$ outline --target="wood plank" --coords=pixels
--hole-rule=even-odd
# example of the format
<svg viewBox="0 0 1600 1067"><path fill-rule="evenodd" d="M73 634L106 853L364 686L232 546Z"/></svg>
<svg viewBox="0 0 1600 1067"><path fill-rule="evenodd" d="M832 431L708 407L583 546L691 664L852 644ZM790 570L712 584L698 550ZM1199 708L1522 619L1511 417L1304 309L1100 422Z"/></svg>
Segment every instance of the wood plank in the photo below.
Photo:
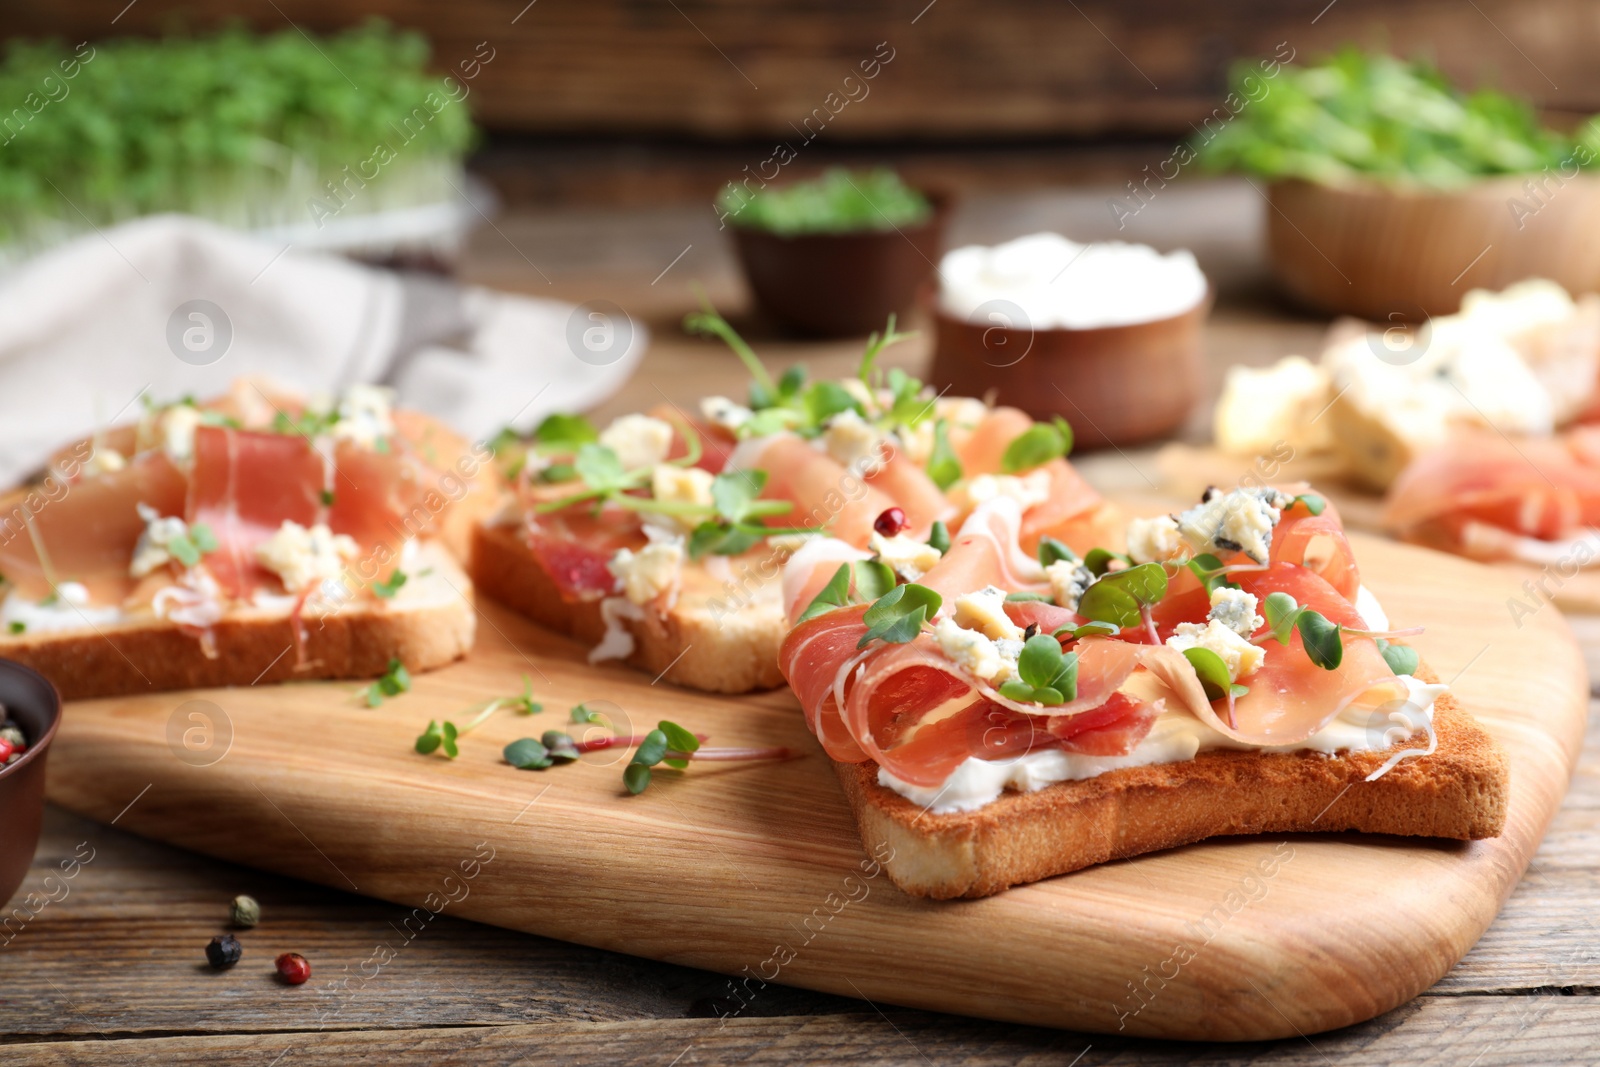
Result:
<svg viewBox="0 0 1600 1067"><path fill-rule="evenodd" d="M110 819L149 785L118 825L221 857L416 906L488 853L494 857L450 914L731 974L766 970L776 942L799 944L780 976L803 987L968 1014L1089 1029L1113 1029L1123 1020L1110 995L1171 954L1173 944L1277 842L1235 838L1111 865L975 902L940 905L908 899L880 882L817 931L809 922L864 858L850 816L787 693L723 700L656 686L625 669L585 669L572 646L485 605L479 646L465 663L418 677L414 691L373 712L359 707L348 688L322 684L206 693L233 722L233 749L214 767L191 767L167 749L166 724L186 693L73 704L52 753L53 799L83 813ZM1369 582L1397 619L1428 622L1421 649L1462 698L1513 757L1511 817L1503 838L1461 846L1348 836L1299 838L1267 895L1239 914L1128 1025L1139 1033L1217 1038L1317 1031L1377 1014L1430 986L1481 936L1537 844L1564 790L1588 703L1577 650L1552 614L1517 630L1503 617L1492 572L1443 557L1362 539L1357 547ZM542 775L514 772L499 762L501 744L556 723L494 718L468 739L458 762L417 757L409 744L426 720L518 686L527 670L552 709L601 698L636 726L671 717L728 743L787 744L814 755L775 767L695 770L636 799L621 796L619 768L596 758ZM1243 995L1240 974L1249 974L1288 1014ZM1341 922L1327 922L1330 884L1361 888L1338 896Z"/></svg>
<svg viewBox="0 0 1600 1067"><path fill-rule="evenodd" d="M0 1050L0 1063L12 1052L37 1065L154 1064L259 1067L281 1057L285 1063L389 1064L399 1060L480 1067L546 1062L593 1064L817 1063L853 1065L959 1063L965 1066L1094 1067L1111 1064L1173 1065L1203 1062L1210 1067L1246 1067L1266 1062L1283 1067L1327 1067L1329 1063L1404 1064L1408 1067L1522 1067L1527 1064L1592 1064L1594 1032L1600 1027L1600 1002L1588 997L1425 997L1370 1022L1329 1034L1252 1044L1218 1044L1203 1048L993 1024L893 1009L821 1017L532 1024L465 1028L73 1041Z"/></svg>
<svg viewBox="0 0 1600 1067"><path fill-rule="evenodd" d="M690 0L667 4L634 0L525 6L525 0L466 0L443 7L411 0L384 5L385 16L431 36L439 68L453 68L486 40L496 55L473 83L469 104L481 121L496 129L583 135L629 133L786 139L804 151L805 119L828 140L1003 137L1154 133L1180 138L1222 105L1230 62L1274 53L1281 43L1307 57L1356 41L1434 56L1450 75L1475 86L1489 80L1552 107L1590 113L1600 106L1600 83L1590 59L1600 45L1600 27L1580 0L1483 0L1471 19L1441 0L1345 0L1323 18L1300 7L1249 3L1195 6L1160 0L1066 4L1035 0L980 4L918 0L828 5ZM372 6L350 0L232 4L145 0L122 12L119 0L78 0L68 4L26 5L8 17L8 34L100 39L117 33L157 34L175 23L199 28L242 19L264 30L332 31L368 18ZM894 57L871 82L843 83L882 43ZM765 143L753 166L772 153Z"/></svg>

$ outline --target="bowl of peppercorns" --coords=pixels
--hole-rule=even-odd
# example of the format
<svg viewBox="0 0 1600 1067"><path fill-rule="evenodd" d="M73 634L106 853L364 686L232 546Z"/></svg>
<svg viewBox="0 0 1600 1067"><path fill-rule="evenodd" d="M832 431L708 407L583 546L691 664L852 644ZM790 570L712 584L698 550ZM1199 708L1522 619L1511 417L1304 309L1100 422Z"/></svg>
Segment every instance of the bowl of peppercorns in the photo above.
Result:
<svg viewBox="0 0 1600 1067"><path fill-rule="evenodd" d="M45 758L61 717L61 699L55 687L41 675L17 663L0 659L0 903L7 902L23 881L31 865L41 829L45 789Z"/></svg>

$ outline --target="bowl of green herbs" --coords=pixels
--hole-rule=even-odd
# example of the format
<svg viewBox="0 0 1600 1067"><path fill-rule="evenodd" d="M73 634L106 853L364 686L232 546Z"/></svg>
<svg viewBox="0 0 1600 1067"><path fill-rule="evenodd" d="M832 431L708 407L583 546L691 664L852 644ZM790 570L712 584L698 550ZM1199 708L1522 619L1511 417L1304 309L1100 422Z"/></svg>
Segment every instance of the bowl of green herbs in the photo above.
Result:
<svg viewBox="0 0 1600 1067"><path fill-rule="evenodd" d="M748 183L726 187L718 202L719 215L732 230L737 253L757 304L766 315L790 331L813 336L851 336L877 330L890 314L906 315L941 255L946 206L944 198L909 185L891 170L882 168L858 173L835 168L814 179L751 190Z"/></svg>
<svg viewBox="0 0 1600 1067"><path fill-rule="evenodd" d="M1596 291L1600 279L1600 183L1593 171L1600 158L1600 125L1593 119L1565 131L1548 126L1528 102L1492 89L1461 90L1428 63L1346 49L1318 64L1280 67L1274 77L1262 77L1258 63L1236 68L1231 99L1240 105L1200 127L1191 147L1206 170L1237 172L1264 183L1269 254L1277 279L1292 299L1316 309L1388 322L1454 312L1469 288L1502 289L1529 276L1553 279L1573 293Z"/></svg>
<svg viewBox="0 0 1600 1067"><path fill-rule="evenodd" d="M465 101L493 50L484 47L444 71L430 66L429 45L420 35L374 23L315 38L291 28L265 35L235 27L206 35L107 39L73 47L56 42L11 42L0 65L0 100L17 103L0 129L0 262L14 261L69 239L139 217L168 212L192 214L278 241L381 258L415 253L448 256L474 214L459 192L467 188L461 162L476 135Z"/></svg>

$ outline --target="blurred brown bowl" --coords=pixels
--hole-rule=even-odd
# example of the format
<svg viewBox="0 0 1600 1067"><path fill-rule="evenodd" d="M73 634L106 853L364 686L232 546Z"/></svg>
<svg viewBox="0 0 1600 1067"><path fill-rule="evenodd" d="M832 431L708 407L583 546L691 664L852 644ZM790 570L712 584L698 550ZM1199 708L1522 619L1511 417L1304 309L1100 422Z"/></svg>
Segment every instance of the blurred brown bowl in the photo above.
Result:
<svg viewBox="0 0 1600 1067"><path fill-rule="evenodd" d="M935 346L930 381L936 391L948 387L950 395L983 396L993 390L996 403L1016 407L1041 420L1060 415L1072 425L1077 444L1084 447L1133 444L1170 434L1186 421L1198 397L1201 368L1201 328L1212 302L1209 292L1195 307L1177 316L1141 323L1090 329L1034 328L977 323L950 315L930 296L927 309L935 324Z"/></svg>
<svg viewBox="0 0 1600 1067"><path fill-rule="evenodd" d="M45 768L49 745L61 719L61 699L55 687L41 675L17 663L0 659L0 701L11 720L21 727L29 746L19 760L0 769L0 905L9 900L22 882L31 866L41 829L45 788Z"/></svg>
<svg viewBox="0 0 1600 1067"><path fill-rule="evenodd" d="M914 305L918 292L935 271L940 257L951 198L924 191L933 206L933 213L921 224L894 229L783 236L751 227L732 226L736 251L758 307L781 326L800 334L819 337L856 336L883 329L890 312L904 318Z"/></svg>
<svg viewBox="0 0 1600 1067"><path fill-rule="evenodd" d="M1600 177L1548 178L1546 191L1532 196L1525 183L1543 180L1539 175L1484 180L1458 191L1442 192L1397 189L1366 182L1337 188L1298 180L1272 182L1268 188L1267 232L1269 256L1278 281L1291 298L1314 309L1386 323L1457 312L1465 292L1475 288L1498 290L1533 276L1553 280L1575 295L1596 290L1600 275Z"/></svg>

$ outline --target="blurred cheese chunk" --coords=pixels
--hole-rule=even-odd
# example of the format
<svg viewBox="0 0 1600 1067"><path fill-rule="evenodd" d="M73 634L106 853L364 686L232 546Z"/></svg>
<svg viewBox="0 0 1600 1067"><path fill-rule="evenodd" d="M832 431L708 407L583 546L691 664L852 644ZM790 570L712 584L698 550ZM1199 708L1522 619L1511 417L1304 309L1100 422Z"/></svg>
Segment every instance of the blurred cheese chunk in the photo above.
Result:
<svg viewBox="0 0 1600 1067"><path fill-rule="evenodd" d="M1244 456L1274 454L1282 443L1299 451L1322 452L1333 448L1331 423L1320 416L1329 402L1327 373L1300 355L1290 355L1267 368L1259 369L1237 366L1229 369L1214 417L1214 433L1218 447L1230 454Z"/></svg>

